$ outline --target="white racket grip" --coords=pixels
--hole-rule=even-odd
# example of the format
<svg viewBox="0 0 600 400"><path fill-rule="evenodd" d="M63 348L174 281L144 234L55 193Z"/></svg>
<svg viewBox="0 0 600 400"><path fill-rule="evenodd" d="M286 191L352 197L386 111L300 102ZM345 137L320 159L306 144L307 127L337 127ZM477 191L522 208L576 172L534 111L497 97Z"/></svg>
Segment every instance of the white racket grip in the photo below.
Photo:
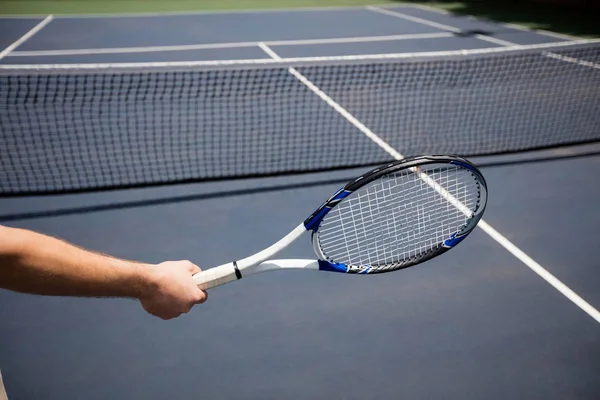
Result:
<svg viewBox="0 0 600 400"><path fill-rule="evenodd" d="M235 268L233 263L229 263L200 272L192 277L196 283L200 289L206 290L229 283L238 279Z"/></svg>

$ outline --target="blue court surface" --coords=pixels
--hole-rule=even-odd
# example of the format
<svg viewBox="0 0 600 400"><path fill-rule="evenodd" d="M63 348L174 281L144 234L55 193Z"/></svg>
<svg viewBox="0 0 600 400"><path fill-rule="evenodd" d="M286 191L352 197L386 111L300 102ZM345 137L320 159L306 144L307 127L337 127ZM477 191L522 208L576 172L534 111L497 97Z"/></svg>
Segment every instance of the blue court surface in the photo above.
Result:
<svg viewBox="0 0 600 400"><path fill-rule="evenodd" d="M207 303L170 322L147 315L136 301L37 297L0 291L0 367L10 399L590 399L600 399L600 331L597 319L600 300L597 248L600 222L600 145L592 144L513 155L472 158L486 176L491 194L484 219L493 229L476 229L461 246L416 268L368 277L300 271L261 274L211 291ZM283 58L473 49L526 44L561 42L568 38L408 6L102 17L0 18L0 48L6 49L38 25L38 31L1 56L0 64L91 63L257 59L271 57L258 45L261 41ZM368 169L78 194L0 199L0 218L6 225L33 229L100 252L143 262L188 259L205 268L248 256L282 238L345 182ZM309 241L299 241L278 258L315 258ZM489 236L494 228L501 236Z"/></svg>

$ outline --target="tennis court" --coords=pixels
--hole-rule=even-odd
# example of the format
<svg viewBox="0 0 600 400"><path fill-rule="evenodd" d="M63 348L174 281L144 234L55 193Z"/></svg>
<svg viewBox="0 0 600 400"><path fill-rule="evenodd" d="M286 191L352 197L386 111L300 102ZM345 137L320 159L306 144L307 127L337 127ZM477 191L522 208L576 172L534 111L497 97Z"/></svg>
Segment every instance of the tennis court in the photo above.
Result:
<svg viewBox="0 0 600 400"><path fill-rule="evenodd" d="M0 292L0 366L10 399L314 398L343 399L442 398L490 398L598 399L600 392L597 374L600 357L598 265L594 250L598 240L600 189L596 179L600 171L600 105L599 44L583 44L568 54L549 46L578 39L447 14L418 6L387 6L140 15L7 17L0 20L0 66L19 65L138 63L190 62L209 72L189 76L156 72L154 80L134 85L120 80L106 96L190 78L191 87L243 82L230 91L235 103L208 103L200 121L211 121L197 142L207 161L191 179L198 159L178 156L174 149L186 150L173 138L129 148L117 125L127 123L127 109L109 110L106 121L90 120L83 134L116 129L105 157L92 157L73 174L64 168L43 169L61 162L61 148L86 153L68 141L48 141L32 159L40 166L32 182L6 168L27 165L4 161L0 222L55 235L82 246L123 258L152 262L187 258L205 269L255 253L285 235L340 186L371 167L359 166L390 159L389 155L310 92L284 68L270 68L279 58L296 60L294 66L371 130L382 135L400 153L440 149L442 143L454 152L466 148L487 179L490 199L484 218L492 230L477 229L460 247L423 265L398 272L367 277L305 272L267 273L210 291L208 303L169 323L147 315L135 301L47 298ZM521 101L509 109L485 103L490 86L471 85L466 96L476 111L468 121L438 121L437 125L420 109L442 97L438 108L454 114L452 99L423 84L424 68L440 80L450 64L438 63L440 51L458 58L464 51L486 84L501 76L522 81L524 96L503 90L492 93ZM399 75L420 83L406 105L389 89L365 90L359 100L346 88L371 85L363 68L343 68L347 60L318 60L316 69L305 58L373 56L433 52ZM47 125L28 115L15 113L29 128L21 131L0 117L5 136L26 138L9 144L35 146L35 131ZM529 54L559 54L540 63L512 53L480 58L478 50L512 48L522 45L542 46ZM153 119L142 113L130 129L142 138L149 126L180 127L161 115ZM280 258L314 258L310 244L302 241L286 251ZM547 79L544 93L531 91L523 64ZM95 174L106 159L121 163L118 172L129 168L130 174ZM31 70L46 95L56 83L41 69ZM59 127L66 132L88 123L74 112ZM264 84L274 100L262 104L249 81ZM422 140L407 128L424 124L435 134ZM152 158L174 167L155 175ZM260 60L259 74L247 74L248 60ZM280 120L255 108L268 103ZM85 182L109 189L90 192ZM90 75L102 88L109 81ZM186 116L180 109L171 108L171 115ZM552 80L557 67L563 80ZM233 111L250 118L232 118ZM444 128L456 135L440 136ZM388 107L380 99L403 108Z"/></svg>

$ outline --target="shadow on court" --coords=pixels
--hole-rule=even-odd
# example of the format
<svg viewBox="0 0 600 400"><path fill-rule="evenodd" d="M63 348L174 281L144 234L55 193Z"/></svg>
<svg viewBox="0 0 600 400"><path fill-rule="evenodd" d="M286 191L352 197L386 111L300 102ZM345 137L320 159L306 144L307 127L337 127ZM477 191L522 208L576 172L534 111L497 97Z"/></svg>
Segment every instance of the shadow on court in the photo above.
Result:
<svg viewBox="0 0 600 400"><path fill-rule="evenodd" d="M339 177L325 177L322 173L316 178L310 179L311 174L304 174L306 180L299 182L288 182L265 186L260 179L249 187L232 190L217 190L206 193L153 197L139 200L114 202L100 204L25 212L0 214L0 223L41 218L73 215L105 211L118 210L197 201L202 200L224 198L245 195L273 192L284 190L298 189L338 184L345 184L356 176L356 169L339 170ZM504 157L500 156L483 158L476 163L480 168L488 168L515 165L525 165L550 161L566 160L587 157L600 156L600 145L588 145L581 148L569 147L550 150L519 154L515 154ZM370 166L366 166L358 170L366 170Z"/></svg>
<svg viewBox="0 0 600 400"><path fill-rule="evenodd" d="M409 0L398 1L399 5L403 3L429 4L438 6L457 15L473 16L498 22L520 24L533 29L541 29L575 36L588 37L600 37L600 25L598 21L600 14L600 3L592 1L564 2L566 4L556 4L549 2L526 0L491 1L477 0L464 0L460 1L450 0L421 1Z"/></svg>

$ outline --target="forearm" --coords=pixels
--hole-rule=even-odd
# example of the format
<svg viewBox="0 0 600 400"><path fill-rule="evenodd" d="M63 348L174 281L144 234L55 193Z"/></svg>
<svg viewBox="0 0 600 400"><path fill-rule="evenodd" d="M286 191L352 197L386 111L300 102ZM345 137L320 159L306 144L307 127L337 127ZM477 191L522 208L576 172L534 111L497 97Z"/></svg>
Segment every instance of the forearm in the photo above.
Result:
<svg viewBox="0 0 600 400"><path fill-rule="evenodd" d="M139 298L150 282L149 276L152 266L118 259L88 251L54 238L30 231L0 226L0 288L32 294L91 297L124 297Z"/></svg>

